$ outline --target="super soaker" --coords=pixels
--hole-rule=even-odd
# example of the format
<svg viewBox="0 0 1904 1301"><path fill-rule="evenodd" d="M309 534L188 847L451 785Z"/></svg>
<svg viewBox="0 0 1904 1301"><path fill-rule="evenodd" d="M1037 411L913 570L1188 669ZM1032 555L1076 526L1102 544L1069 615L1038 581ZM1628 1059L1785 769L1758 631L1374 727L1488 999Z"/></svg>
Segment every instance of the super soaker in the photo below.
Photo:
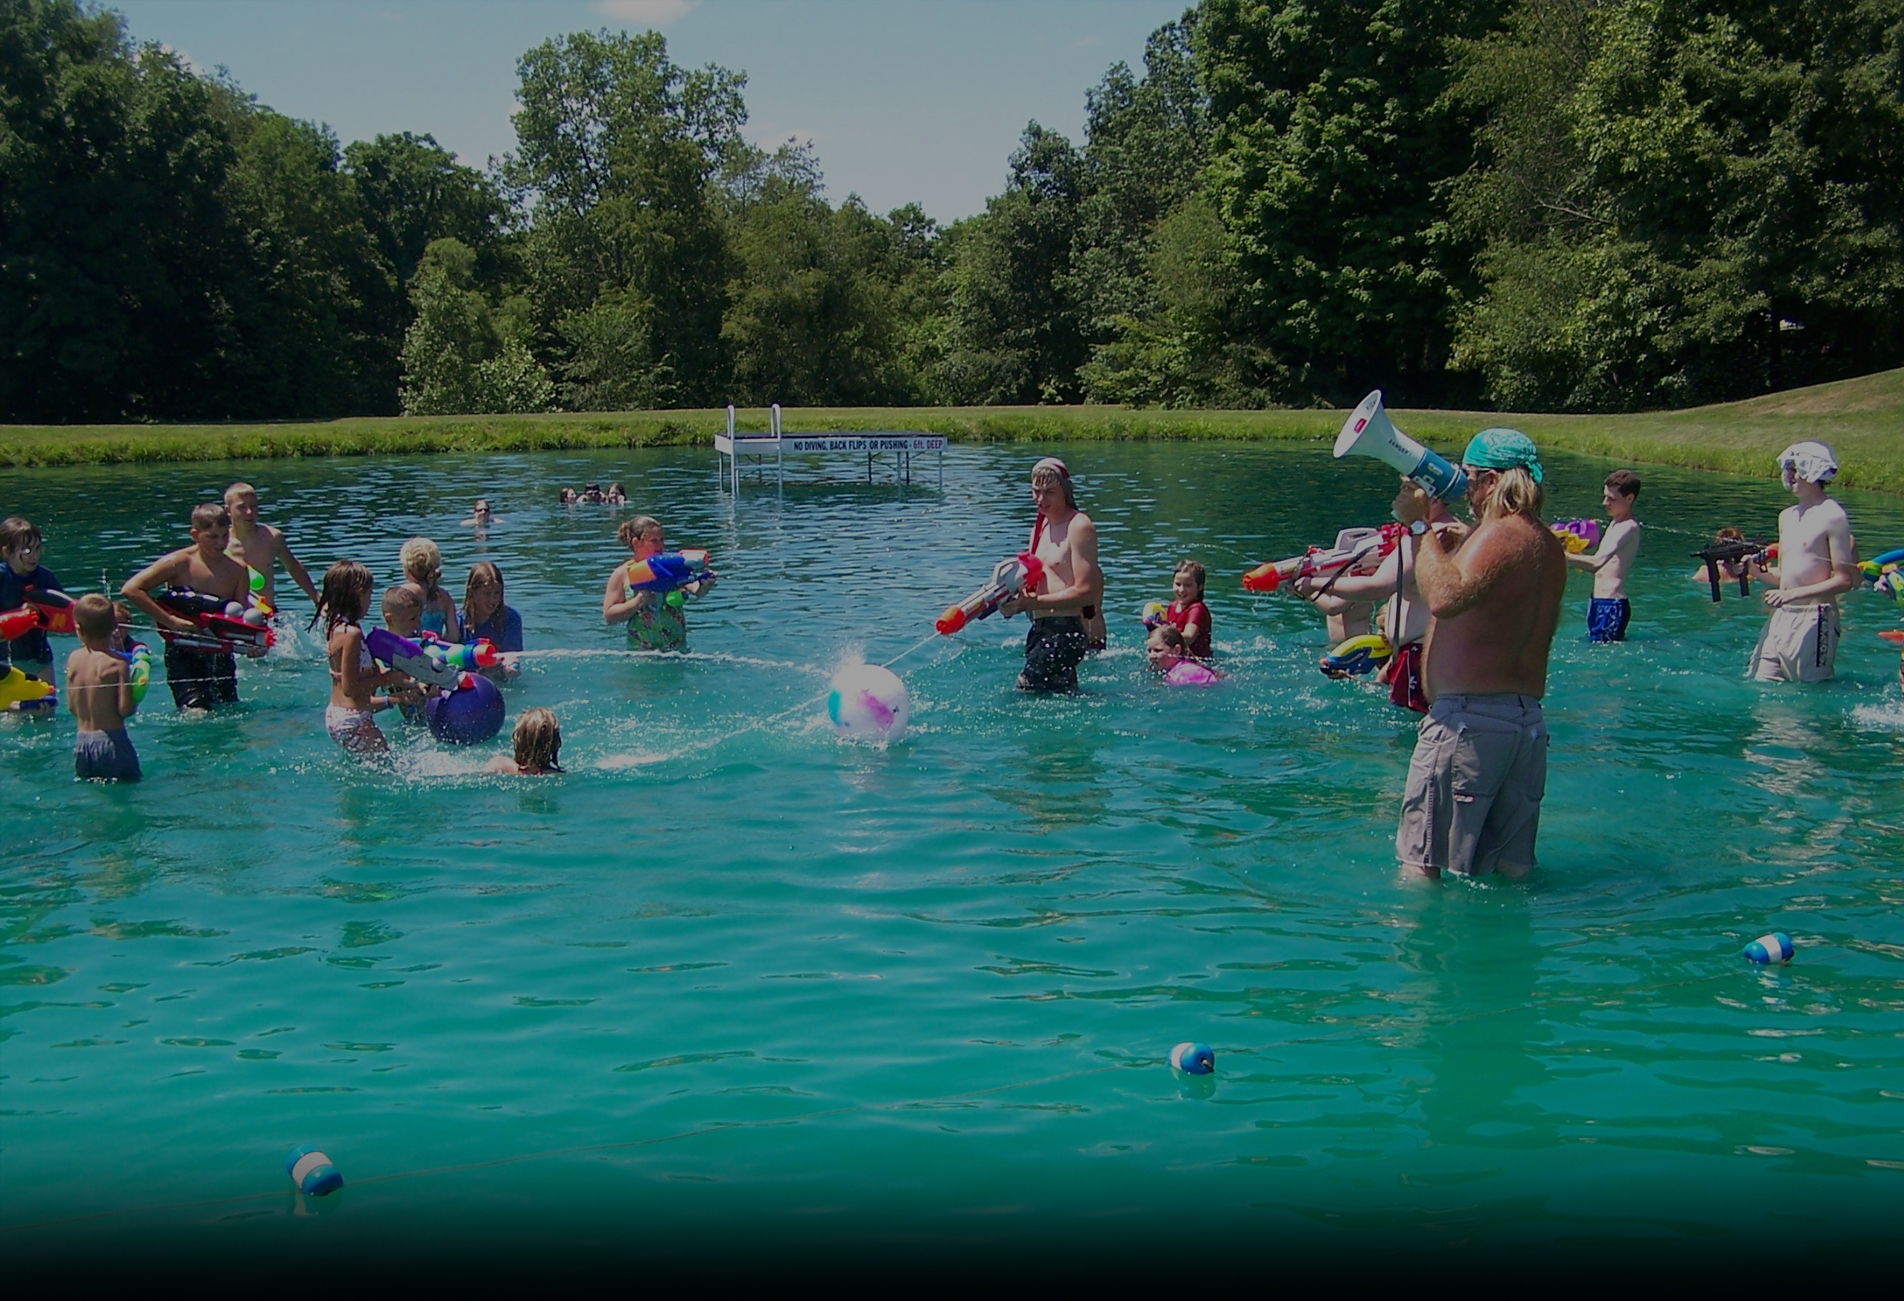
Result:
<svg viewBox="0 0 1904 1301"><path fill-rule="evenodd" d="M73 599L64 593L53 589L29 588L26 593L26 603L16 609L0 613L0 640L14 640L38 628L50 633L71 635L76 632L72 611Z"/></svg>
<svg viewBox="0 0 1904 1301"><path fill-rule="evenodd" d="M1565 550L1570 554L1580 554L1599 546L1603 534L1598 521L1589 519L1578 519L1551 524L1550 530L1562 543Z"/></svg>
<svg viewBox="0 0 1904 1301"><path fill-rule="evenodd" d="M995 612L1003 602L1016 597L1043 579L1043 562L1031 553L1020 553L999 563L994 568L991 579L963 601L948 607L935 622L936 631L942 635L955 634L970 622L981 621Z"/></svg>
<svg viewBox="0 0 1904 1301"><path fill-rule="evenodd" d="M1284 560L1268 562L1245 573L1241 580L1244 590L1272 594L1286 581L1338 573L1361 561L1386 556L1406 529L1400 524L1389 524L1376 528L1354 528L1341 530L1332 548L1311 547L1304 554Z"/></svg>
<svg viewBox="0 0 1904 1301"><path fill-rule="evenodd" d="M711 581L719 576L709 569L709 553L705 550L693 549L670 553L661 553L642 559L631 559L625 565L625 581L628 592L646 591L670 593L694 583Z"/></svg>
<svg viewBox="0 0 1904 1301"><path fill-rule="evenodd" d="M486 638L465 646L444 642L424 633L422 641L414 641L378 627L365 634L365 645L372 657L387 664L417 681L442 690L453 691L463 687L468 673L495 667L501 662L499 654Z"/></svg>

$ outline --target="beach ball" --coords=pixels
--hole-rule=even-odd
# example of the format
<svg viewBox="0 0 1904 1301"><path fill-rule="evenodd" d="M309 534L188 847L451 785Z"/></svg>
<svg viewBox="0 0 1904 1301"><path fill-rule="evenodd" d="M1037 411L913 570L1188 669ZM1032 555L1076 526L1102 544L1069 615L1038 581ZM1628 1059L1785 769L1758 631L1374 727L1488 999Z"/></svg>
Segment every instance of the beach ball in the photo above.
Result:
<svg viewBox="0 0 1904 1301"><path fill-rule="evenodd" d="M827 701L828 718L840 736L860 740L888 742L897 740L904 733L909 713L909 695L902 681L888 669L874 665L854 665L841 670L832 680Z"/></svg>
<svg viewBox="0 0 1904 1301"><path fill-rule="evenodd" d="M442 743L474 746L492 739L500 730L504 721L505 707L501 692L493 682L479 675L465 674L457 690L431 698L425 709L430 732Z"/></svg>

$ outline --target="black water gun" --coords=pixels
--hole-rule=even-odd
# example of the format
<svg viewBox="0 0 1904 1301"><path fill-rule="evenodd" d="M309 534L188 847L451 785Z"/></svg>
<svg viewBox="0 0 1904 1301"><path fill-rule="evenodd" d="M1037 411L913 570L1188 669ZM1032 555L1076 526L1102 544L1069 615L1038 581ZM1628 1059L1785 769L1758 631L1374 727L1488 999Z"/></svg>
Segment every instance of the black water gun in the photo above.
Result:
<svg viewBox="0 0 1904 1301"><path fill-rule="evenodd" d="M1711 544L1691 554L1705 563L1713 602L1721 602L1722 565L1729 567L1727 577L1736 576L1742 596L1750 596L1750 574L1753 563L1761 564L1776 553L1776 546L1761 540L1730 540Z"/></svg>

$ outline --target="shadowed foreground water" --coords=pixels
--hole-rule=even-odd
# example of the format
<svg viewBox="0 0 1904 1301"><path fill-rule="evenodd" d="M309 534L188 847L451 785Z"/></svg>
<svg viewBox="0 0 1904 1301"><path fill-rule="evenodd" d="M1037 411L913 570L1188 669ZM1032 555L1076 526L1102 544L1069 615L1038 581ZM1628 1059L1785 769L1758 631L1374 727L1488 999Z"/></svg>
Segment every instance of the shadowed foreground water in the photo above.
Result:
<svg viewBox="0 0 1904 1301"><path fill-rule="evenodd" d="M313 569L348 555L393 582L404 537L434 535L455 593L474 558L497 560L536 650L508 705L550 704L563 720L567 777L525 783L476 775L495 747L459 753L398 729L394 771L356 768L324 737L321 643L302 631L241 675L242 708L183 720L158 684L133 730L149 779L125 790L70 782L71 720L0 719L0 769L13 811L0 886L0 1249L23 1270L105 1260L400 1259L654 1263L697 1269L872 1249L957 1265L1013 1259L1267 1270L1305 1261L1623 1265L1790 1260L1846 1272L1897 1265L1904 1187L1904 888L1897 883L1901 709L1888 601L1850 597L1838 681L1816 689L1761 689L1738 677L1763 615L1755 601L1708 602L1686 554L1721 523L1773 529L1778 487L1648 468L1632 642L1595 648L1581 639L1587 579L1573 578L1548 701L1554 744L1539 871L1526 885L1405 880L1390 856L1411 725L1370 687L1320 677L1321 629L1299 602L1240 593L1244 565L1385 516L1391 481L1373 464L1332 465L1322 449L1090 444L1065 450L1102 535L1114 640L1074 699L1023 699L1011 690L1024 623L992 621L903 657L914 728L885 751L837 743L816 701L835 665L898 656L1025 536L1027 448L953 449L943 492L853 481L850 461L721 494L711 451L0 471L0 513L28 512L48 531L47 561L76 592L176 544L189 503L250 477ZM692 656L637 658L597 618L618 516L554 505L559 484L620 478L680 545L709 546L727 580L693 611ZM1166 693L1143 668L1136 616L1184 554L1206 561L1224 686ZM290 1193L282 1156L299 1142L322 1145L348 1182L322 1203ZM1904 542L1904 502L1848 496L1866 554ZM1556 517L1591 510L1608 464L1555 458ZM1740 946L1776 927L1800 945L1789 969L1751 969ZM1186 1038L1216 1047L1214 1081L1174 1077L1163 1057ZM504 520L479 542L457 523L482 492Z"/></svg>

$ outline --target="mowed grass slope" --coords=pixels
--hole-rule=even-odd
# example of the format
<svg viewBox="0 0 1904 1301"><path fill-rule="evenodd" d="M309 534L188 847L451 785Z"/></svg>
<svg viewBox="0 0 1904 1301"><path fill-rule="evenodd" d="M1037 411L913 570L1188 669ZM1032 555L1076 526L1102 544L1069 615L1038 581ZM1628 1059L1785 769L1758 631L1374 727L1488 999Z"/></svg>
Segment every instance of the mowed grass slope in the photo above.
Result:
<svg viewBox="0 0 1904 1301"><path fill-rule="evenodd" d="M1762 478L1776 475L1773 458L1783 446L1807 437L1832 443L1843 466L1840 484L1904 493L1904 369L1845 381L1684 411L1602 416L1403 410L1392 413L1399 427L1444 450L1455 449L1474 429L1507 424L1529 433L1540 445L1623 460L1727 471ZM0 465L27 466L88 463L688 445L707 445L726 423L724 410L684 410L550 415L358 418L331 421L200 425L0 426ZM786 430L806 432L909 430L945 434L959 441L1038 443L1083 440L1325 440L1333 437L1346 413L1326 410L1175 411L1079 406L946 408L791 408L784 411ZM739 417L742 430L765 430L767 412L750 409Z"/></svg>

